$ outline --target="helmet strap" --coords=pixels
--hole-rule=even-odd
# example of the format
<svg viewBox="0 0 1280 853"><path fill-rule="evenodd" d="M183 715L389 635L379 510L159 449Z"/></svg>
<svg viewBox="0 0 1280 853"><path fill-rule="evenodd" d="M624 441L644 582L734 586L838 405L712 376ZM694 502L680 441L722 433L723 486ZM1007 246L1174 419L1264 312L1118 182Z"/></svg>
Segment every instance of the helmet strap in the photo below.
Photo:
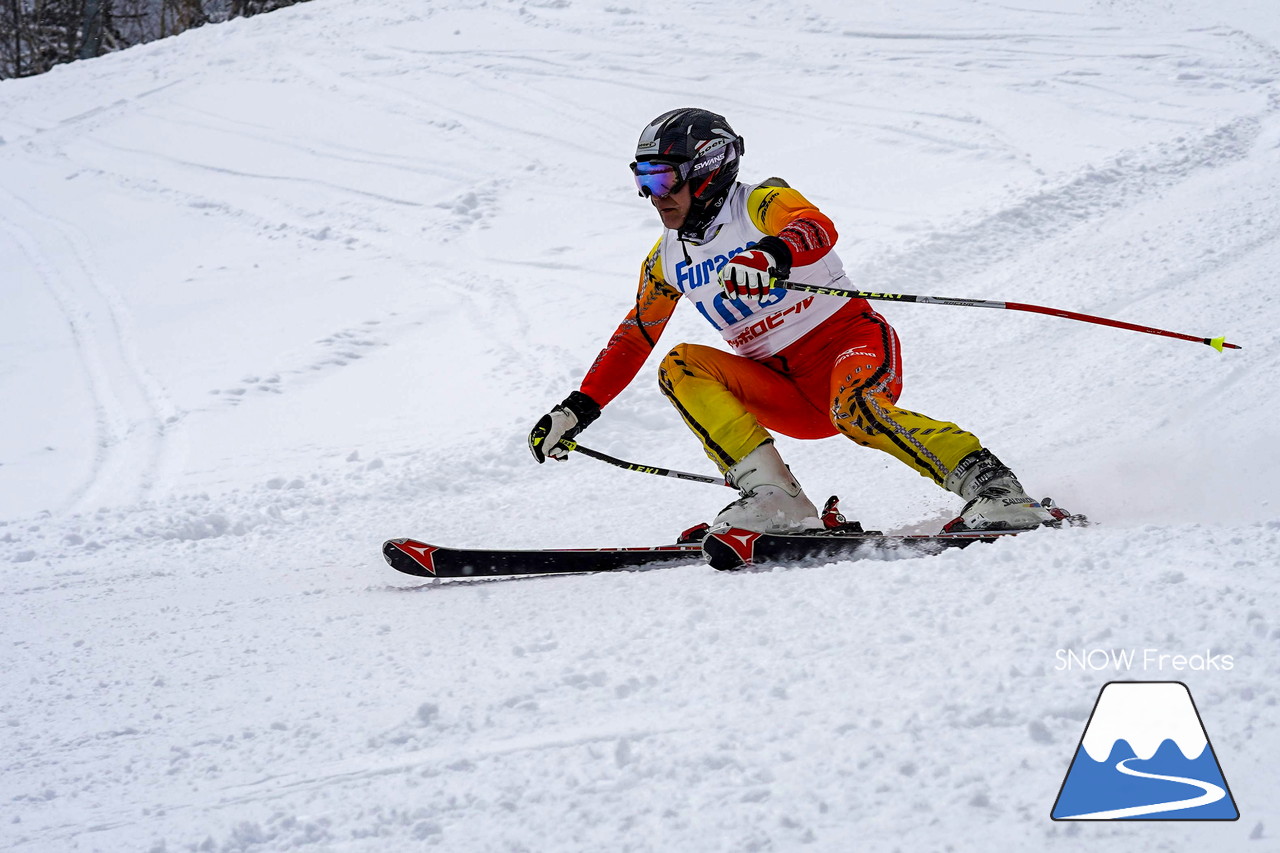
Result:
<svg viewBox="0 0 1280 853"><path fill-rule="evenodd" d="M697 243L701 241L710 225L722 208L733 186L732 184L712 200L704 200L694 197L685 220L679 230L680 239Z"/></svg>

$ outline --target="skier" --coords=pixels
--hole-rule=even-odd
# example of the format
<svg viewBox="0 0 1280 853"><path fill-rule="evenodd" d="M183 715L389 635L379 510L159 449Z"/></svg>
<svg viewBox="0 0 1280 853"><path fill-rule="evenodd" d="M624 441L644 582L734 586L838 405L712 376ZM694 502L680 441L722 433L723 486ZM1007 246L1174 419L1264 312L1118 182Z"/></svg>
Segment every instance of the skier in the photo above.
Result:
<svg viewBox="0 0 1280 853"><path fill-rule="evenodd" d="M834 248L838 236L831 220L783 180L775 177L750 186L736 180L744 143L720 114L686 107L657 116L642 132L631 167L639 193L653 204L666 229L643 263L635 305L590 367L580 387L538 421L528 439L535 460L564 459L570 452L558 443L578 436L637 375L682 296L721 334L733 352L684 342L669 351L659 367L659 386L740 496L712 521L713 531L727 526L768 533L822 528L817 509L783 462L769 429L802 440L843 434L858 444L885 451L966 502L947 530L1029 529L1058 518L1026 494L1015 475L967 430L897 406L903 385L897 333L864 299L805 294L773 286L776 279L851 288Z"/></svg>

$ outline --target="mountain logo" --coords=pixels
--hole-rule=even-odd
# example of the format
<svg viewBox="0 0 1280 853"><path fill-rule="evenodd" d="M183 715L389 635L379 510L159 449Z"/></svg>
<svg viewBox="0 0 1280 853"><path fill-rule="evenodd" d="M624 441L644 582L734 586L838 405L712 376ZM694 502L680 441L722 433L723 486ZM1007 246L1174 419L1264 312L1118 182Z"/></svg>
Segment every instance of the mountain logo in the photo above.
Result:
<svg viewBox="0 0 1280 853"><path fill-rule="evenodd" d="M1062 785L1050 817L1055 820L1238 820L1239 813L1188 687L1182 682L1126 682L1109 682L1103 686Z"/></svg>

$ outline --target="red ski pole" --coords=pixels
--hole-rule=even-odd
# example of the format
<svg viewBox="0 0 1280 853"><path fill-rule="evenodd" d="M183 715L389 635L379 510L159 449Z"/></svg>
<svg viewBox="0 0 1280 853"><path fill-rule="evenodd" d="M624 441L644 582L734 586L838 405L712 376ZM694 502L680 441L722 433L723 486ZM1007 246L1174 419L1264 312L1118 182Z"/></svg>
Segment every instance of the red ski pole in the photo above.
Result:
<svg viewBox="0 0 1280 853"><path fill-rule="evenodd" d="M1241 349L1239 345L1226 342L1224 337L1206 338L1060 309L1021 303L869 292L778 280L774 285L800 292L873 300L934 304L961 307L994 308L1044 314L1058 317L1205 344L1221 352L1224 348Z"/></svg>

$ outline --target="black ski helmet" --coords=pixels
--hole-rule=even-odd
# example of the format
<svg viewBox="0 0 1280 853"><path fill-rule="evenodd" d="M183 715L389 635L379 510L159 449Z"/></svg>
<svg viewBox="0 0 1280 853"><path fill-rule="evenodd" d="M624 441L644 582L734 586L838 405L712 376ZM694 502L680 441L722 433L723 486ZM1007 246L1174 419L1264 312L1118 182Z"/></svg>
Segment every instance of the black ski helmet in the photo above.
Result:
<svg viewBox="0 0 1280 853"><path fill-rule="evenodd" d="M637 143L635 161L631 165L641 196L652 195L652 190L637 171L638 163L668 163L677 167L678 181L671 191L678 190L685 182L690 185L693 201L690 220L682 230L690 230L692 224L699 230L707 225L723 203L728 190L737 179L740 158L744 151L744 142L734 131L723 116L701 108L681 108L661 114L645 127Z"/></svg>

